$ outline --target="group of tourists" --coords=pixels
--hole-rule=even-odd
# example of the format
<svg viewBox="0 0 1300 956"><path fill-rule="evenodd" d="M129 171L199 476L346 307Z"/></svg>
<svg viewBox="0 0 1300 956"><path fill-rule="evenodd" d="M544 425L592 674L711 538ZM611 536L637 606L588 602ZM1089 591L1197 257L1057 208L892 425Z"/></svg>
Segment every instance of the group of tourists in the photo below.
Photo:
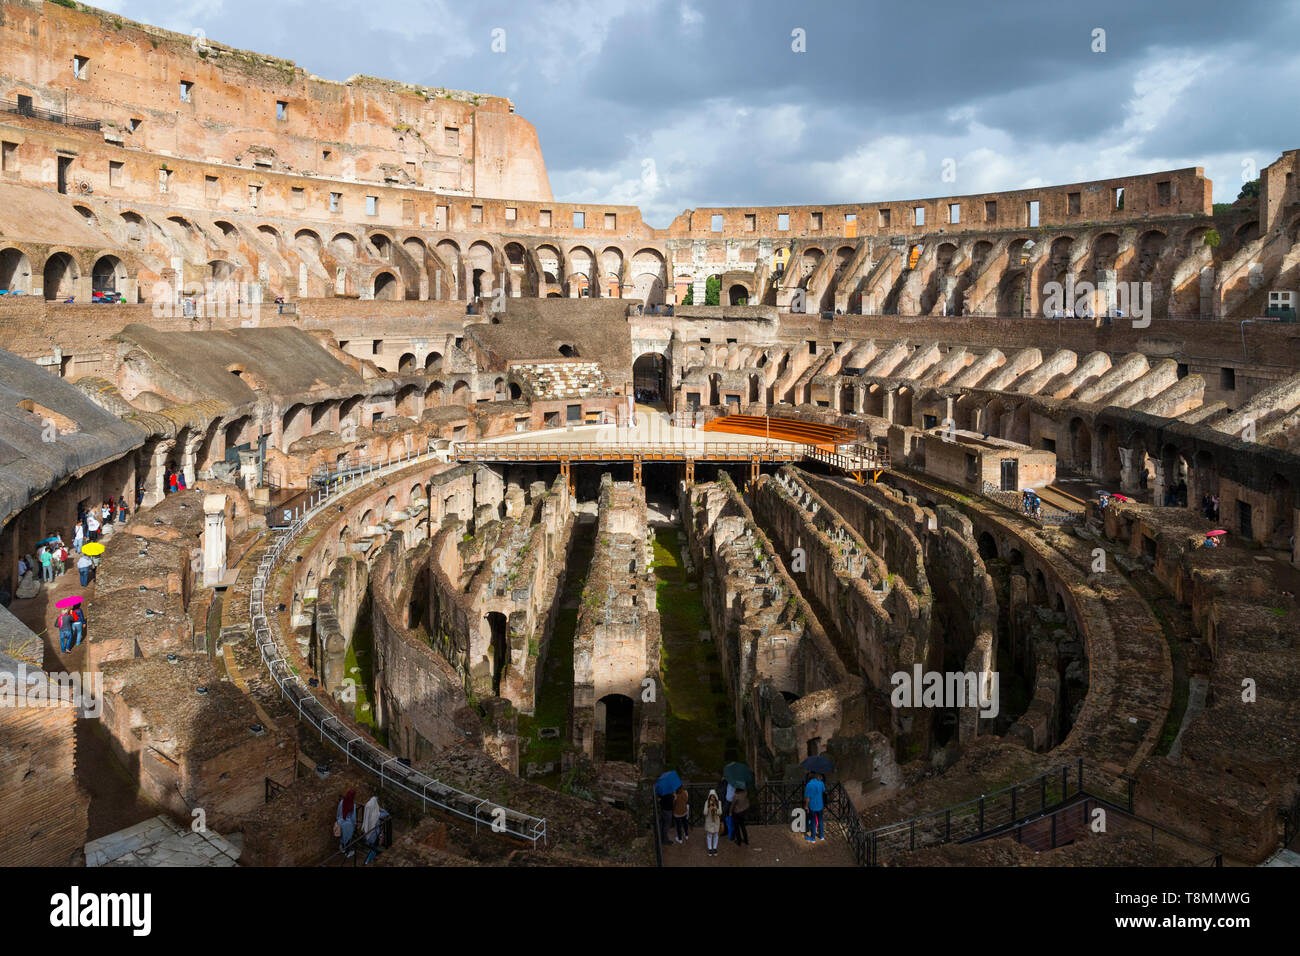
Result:
<svg viewBox="0 0 1300 956"><path fill-rule="evenodd" d="M1219 496L1207 493L1202 495L1201 506L1201 511L1204 517L1212 521L1217 521L1219 517Z"/></svg>
<svg viewBox="0 0 1300 956"><path fill-rule="evenodd" d="M60 638L60 653L67 653L81 644L85 635L85 627L86 623L85 614L80 604L62 609L55 621Z"/></svg>
<svg viewBox="0 0 1300 956"><path fill-rule="evenodd" d="M386 830L383 824L391 814L379 806L378 795L373 795L361 810L361 831L367 851L364 863L369 864L376 858L381 850L389 845L385 838ZM349 789L339 801L333 833L339 840L339 848L346 858L352 858L356 851L358 818L355 789Z"/></svg>
<svg viewBox="0 0 1300 956"><path fill-rule="evenodd" d="M173 471L169 466L164 473L164 487L166 495L187 490L186 479L183 471Z"/></svg>
<svg viewBox="0 0 1300 956"><path fill-rule="evenodd" d="M709 790L702 810L707 856L717 857L721 834L725 831L729 840L741 848L750 844L746 817L750 808L750 795L746 783L730 781L724 778L715 788ZM681 844L690 837L690 796L684 783L675 790L660 794L660 836L663 843ZM820 773L809 773L805 779L803 801L807 829L804 841L811 843L824 840L825 776ZM669 826L670 821L674 832L670 839Z"/></svg>

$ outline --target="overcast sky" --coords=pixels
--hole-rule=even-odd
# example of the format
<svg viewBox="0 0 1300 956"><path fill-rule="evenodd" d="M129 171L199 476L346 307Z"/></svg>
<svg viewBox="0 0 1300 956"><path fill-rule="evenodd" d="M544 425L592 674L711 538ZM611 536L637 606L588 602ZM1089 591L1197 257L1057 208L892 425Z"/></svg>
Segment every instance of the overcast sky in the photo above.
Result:
<svg viewBox="0 0 1300 956"><path fill-rule="evenodd" d="M505 96L537 127L557 200L638 204L650 224L661 228L685 208L716 205L830 204L965 194L1203 166L1219 203L1235 200L1242 182L1300 141L1300 65L1291 48L1300 32L1300 4L1286 0L1075 2L1071 0L977 0L959 3L800 0L518 0L510 3L437 0L99 0L97 6L182 33L200 29L213 41L291 59L318 76L339 81L357 73ZM1104 30L1104 52L1094 52L1096 29ZM945 159L956 176L944 181Z"/></svg>

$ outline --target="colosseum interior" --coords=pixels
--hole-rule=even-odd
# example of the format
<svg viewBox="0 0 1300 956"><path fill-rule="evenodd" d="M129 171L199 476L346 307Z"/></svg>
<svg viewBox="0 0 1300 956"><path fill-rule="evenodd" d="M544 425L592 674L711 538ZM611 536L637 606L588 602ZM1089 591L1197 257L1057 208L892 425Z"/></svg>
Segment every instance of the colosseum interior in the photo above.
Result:
<svg viewBox="0 0 1300 956"><path fill-rule="evenodd" d="M556 201L535 130L506 98L361 76L329 82L286 60L182 36L72 3L1 0L0 18L0 687L15 705L0 713L0 864L121 866L164 852L175 865L339 866L374 855L374 866L706 866L703 840L678 843L660 813L659 781L678 774L699 828L708 792L747 774L753 846L815 866L1253 866L1300 848L1300 548L1300 325L1300 150L1286 150L1260 173L1257 198L1216 211L1202 167L998 193L840 205L688 209L660 230L631 206ZM825 841L810 841L798 825L809 767L826 767ZM346 791L383 803L383 833L332 830ZM724 838L722 858L753 852Z"/></svg>

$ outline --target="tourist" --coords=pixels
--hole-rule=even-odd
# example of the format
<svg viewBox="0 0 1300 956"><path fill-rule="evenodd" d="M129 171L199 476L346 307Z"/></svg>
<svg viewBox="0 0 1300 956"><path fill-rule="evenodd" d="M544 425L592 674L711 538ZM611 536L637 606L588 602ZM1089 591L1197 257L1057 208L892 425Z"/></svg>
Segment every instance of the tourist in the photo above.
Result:
<svg viewBox="0 0 1300 956"><path fill-rule="evenodd" d="M81 553L77 561L77 568L79 573L80 583L81 587L85 587L89 584L93 563L91 557L83 553Z"/></svg>
<svg viewBox="0 0 1300 956"><path fill-rule="evenodd" d="M368 848L368 852L364 863L368 864L376 858L379 852L382 833L382 822L389 816L388 812L380 807L377 795L373 795L363 808L362 823L362 829Z"/></svg>
<svg viewBox="0 0 1300 956"><path fill-rule="evenodd" d="M60 653L66 653L71 649L73 636L72 623L72 616L70 610L63 610L56 618L56 627L58 631L60 639Z"/></svg>
<svg viewBox="0 0 1300 956"><path fill-rule="evenodd" d="M24 556L20 556L18 562L18 577L20 581L25 578L31 567L30 563L28 561Z"/></svg>
<svg viewBox="0 0 1300 956"><path fill-rule="evenodd" d="M731 806L731 815L733 826L732 839L740 846L748 846L749 842L745 819L745 815L749 807L748 795L746 789L742 785L736 788L735 798Z"/></svg>
<svg viewBox="0 0 1300 956"><path fill-rule="evenodd" d="M811 843L817 840L824 840L823 812L824 808L825 785L822 776L814 773L809 776L804 788L804 807L807 814L807 822L806 841Z"/></svg>
<svg viewBox="0 0 1300 956"><path fill-rule="evenodd" d="M82 643L85 626L85 616L79 604L70 609L72 617L71 625L72 629L72 634L74 642L72 646L77 647Z"/></svg>
<svg viewBox="0 0 1300 956"><path fill-rule="evenodd" d="M726 825L728 840L733 839L733 821L731 815L731 807L735 797L735 788L733 784L724 778L721 785L724 794L723 803L723 814Z"/></svg>
<svg viewBox="0 0 1300 956"><path fill-rule="evenodd" d="M185 476L183 471L177 473L176 477L178 490L183 491L187 489Z"/></svg>
<svg viewBox="0 0 1300 956"><path fill-rule="evenodd" d="M127 522L129 514L126 504L126 498L124 497L118 500L117 521L120 524L124 524Z"/></svg>
<svg viewBox="0 0 1300 956"><path fill-rule="evenodd" d="M679 787L674 795L673 808L673 821L676 833L675 842L681 844L683 840L689 838L689 796L684 785Z"/></svg>
<svg viewBox="0 0 1300 956"><path fill-rule="evenodd" d="M42 583L53 583L54 579L53 557L49 547L42 546L38 552L38 559L41 565L42 579Z"/></svg>
<svg viewBox="0 0 1300 956"><path fill-rule="evenodd" d="M178 491L178 486L177 477L175 473L168 470L166 474L166 493L174 493Z"/></svg>
<svg viewBox="0 0 1300 956"><path fill-rule="evenodd" d="M99 540L100 528L100 523L95 514L92 512L87 515L86 524L89 540L96 543Z"/></svg>
<svg viewBox="0 0 1300 956"><path fill-rule="evenodd" d="M336 836L340 837L340 851L347 851L346 856L351 859L356 850L347 849L352 840L356 826L355 790L349 789L340 801L338 806L334 831Z"/></svg>
<svg viewBox="0 0 1300 956"><path fill-rule="evenodd" d="M1216 494L1211 496L1211 511L1210 518L1217 522L1219 518L1219 496Z"/></svg>
<svg viewBox="0 0 1300 956"><path fill-rule="evenodd" d="M105 502L101 507L101 514L100 519L102 524L106 526L112 522L113 514L113 510L109 502Z"/></svg>
<svg viewBox="0 0 1300 956"><path fill-rule="evenodd" d="M73 549L79 551L82 545L85 541L85 527L80 518L74 527L74 532Z"/></svg>
<svg viewBox="0 0 1300 956"><path fill-rule="evenodd" d="M661 841L666 844L669 840L669 827L673 816L675 797L672 791L659 796Z"/></svg>
<svg viewBox="0 0 1300 956"><path fill-rule="evenodd" d="M717 854L723 814L721 804L716 790L710 789L704 810L704 827L706 838L706 849L709 856L716 856Z"/></svg>
<svg viewBox="0 0 1300 956"><path fill-rule="evenodd" d="M60 542L53 556L56 576L62 577L66 570L66 563L68 556L68 552L65 546Z"/></svg>

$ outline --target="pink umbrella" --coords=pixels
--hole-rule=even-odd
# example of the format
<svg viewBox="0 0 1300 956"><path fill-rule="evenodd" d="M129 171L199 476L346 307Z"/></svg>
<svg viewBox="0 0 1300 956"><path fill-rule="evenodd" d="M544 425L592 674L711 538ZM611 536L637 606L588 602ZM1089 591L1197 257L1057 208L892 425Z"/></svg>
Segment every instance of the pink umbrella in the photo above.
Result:
<svg viewBox="0 0 1300 956"><path fill-rule="evenodd" d="M1116 499L1127 503L1130 499L1123 495L1117 493L1110 496Z"/></svg>
<svg viewBox="0 0 1300 956"><path fill-rule="evenodd" d="M1227 534L1226 530L1214 530L1206 533L1206 537L1212 537L1219 536Z"/></svg>
<svg viewBox="0 0 1300 956"><path fill-rule="evenodd" d="M78 595L74 595L59 600L56 604L56 608L62 609L72 607L82 603L83 597Z"/></svg>

